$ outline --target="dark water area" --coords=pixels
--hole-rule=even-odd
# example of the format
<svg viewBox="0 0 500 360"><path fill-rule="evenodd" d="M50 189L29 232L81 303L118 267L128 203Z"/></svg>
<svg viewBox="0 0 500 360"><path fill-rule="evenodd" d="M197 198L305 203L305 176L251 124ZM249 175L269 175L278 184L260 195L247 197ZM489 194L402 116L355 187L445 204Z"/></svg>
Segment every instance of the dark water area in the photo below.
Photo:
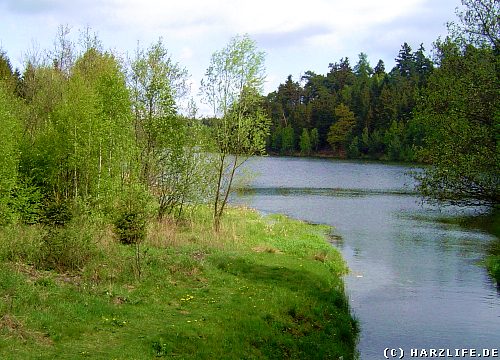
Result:
<svg viewBox="0 0 500 360"><path fill-rule="evenodd" d="M475 214L485 210L450 207L438 208L423 204L413 190L414 183L408 166L320 159L284 158L269 157L250 159L245 166L257 175L249 183L251 191L242 192L232 201L249 205L265 213L282 213L298 219L334 226L333 243L342 253L351 271L345 278L346 288L354 316L359 320L361 331L358 348L361 360L383 359L385 348L402 348L409 359L411 349L477 349L478 353L485 349L498 349L500 345L500 293L484 267L478 265L487 252L488 246L496 237L477 229L463 228L451 221L442 223L441 218L456 218Z"/></svg>

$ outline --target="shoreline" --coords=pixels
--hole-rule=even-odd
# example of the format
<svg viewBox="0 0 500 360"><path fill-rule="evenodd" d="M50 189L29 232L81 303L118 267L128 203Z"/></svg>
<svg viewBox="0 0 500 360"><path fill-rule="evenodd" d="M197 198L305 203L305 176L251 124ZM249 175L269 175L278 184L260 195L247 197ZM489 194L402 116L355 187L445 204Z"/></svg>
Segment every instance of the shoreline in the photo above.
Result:
<svg viewBox="0 0 500 360"><path fill-rule="evenodd" d="M109 237L109 228L99 232L89 225L85 229L99 234L94 256L82 269L66 272L40 268L30 263L26 245L35 243L42 229L16 227L0 232L0 277L4 286L0 288L0 296L12 300L8 306L1 307L0 326L0 357L7 359L30 358L51 358L63 355L75 358L131 358L183 356L200 359L219 358L266 358L270 357L321 358L355 359L358 325L351 315L342 277L347 268L340 254L327 240L328 226L309 224L280 215L262 215L251 209L231 207L224 218L222 231L218 234L212 233L210 212L200 208L179 224L168 222L150 224L149 236L141 247L141 278L137 276L133 247L119 244ZM15 234L19 239L12 244Z"/></svg>

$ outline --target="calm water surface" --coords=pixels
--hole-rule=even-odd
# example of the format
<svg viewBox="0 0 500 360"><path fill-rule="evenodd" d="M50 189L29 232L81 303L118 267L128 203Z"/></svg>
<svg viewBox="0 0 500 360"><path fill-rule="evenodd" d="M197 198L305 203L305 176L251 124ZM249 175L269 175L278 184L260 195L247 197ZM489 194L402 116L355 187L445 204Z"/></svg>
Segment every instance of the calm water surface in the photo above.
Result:
<svg viewBox="0 0 500 360"><path fill-rule="evenodd" d="M345 280L353 312L360 322L361 331L358 349L362 360L383 359L384 348L404 348L407 352L415 348L500 348L500 294L483 267L476 264L484 255L492 236L477 230L469 230L435 221L439 217L470 214L473 209L441 208L423 206L413 191L413 179L406 173L411 169L405 166L320 159L276 158L253 158L245 165L258 174L251 182L253 192L240 196L234 201L247 204L263 212L283 213L296 218L334 226L335 245L341 251L351 270Z"/></svg>

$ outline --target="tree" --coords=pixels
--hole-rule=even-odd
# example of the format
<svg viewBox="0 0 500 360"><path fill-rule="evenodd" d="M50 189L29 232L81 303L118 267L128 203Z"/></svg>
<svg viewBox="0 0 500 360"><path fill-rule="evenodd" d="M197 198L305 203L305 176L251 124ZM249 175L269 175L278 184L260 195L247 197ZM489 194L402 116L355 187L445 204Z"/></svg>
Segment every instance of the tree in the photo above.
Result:
<svg viewBox="0 0 500 360"><path fill-rule="evenodd" d="M158 204L158 211L157 216L161 218L166 214L172 214L177 208L177 216L181 215L184 204L202 193L201 189L205 188L201 182L201 171L206 173L204 165L207 159L202 155L199 128L187 119L178 115L177 104L187 93L187 71L172 59L165 48L161 39L160 39L146 50L138 49L135 58L131 64L130 84L135 122L136 141L140 151L141 174L142 180L156 197ZM190 109L195 110L192 103Z"/></svg>
<svg viewBox="0 0 500 360"><path fill-rule="evenodd" d="M415 62L416 72L419 79L418 82L420 87L423 87L426 83L428 77L433 70L433 63L429 58L425 56L425 50L422 43L417 51L415 53Z"/></svg>
<svg viewBox="0 0 500 360"><path fill-rule="evenodd" d="M439 39L435 45L437 52L436 60L439 66L428 79L428 86L417 108L414 127L425 130L423 137L423 144L417 153L421 160L428 162L431 166L415 176L419 182L418 188L423 196L430 201L445 202L460 205L487 205L498 206L499 200L500 177L497 172L500 162L499 132L500 116L498 84L500 80L498 71L499 57L499 26L500 4L494 0L463 0L462 4L466 7L465 11L456 11L461 24L449 24L450 36L443 41Z"/></svg>
<svg viewBox="0 0 500 360"><path fill-rule="evenodd" d="M454 38L464 43L469 43L480 47L484 45L492 46L498 56L500 49L500 2L497 0L462 0L461 3L466 8L462 11L457 10L457 15L461 24L448 23L449 30Z"/></svg>
<svg viewBox="0 0 500 360"><path fill-rule="evenodd" d="M19 153L18 142L21 131L21 124L15 106L16 101L6 88L5 81L0 79L0 139L0 147L0 225L9 222L13 214L9 208L9 204L11 196L11 192L14 188L18 177L18 171Z"/></svg>
<svg viewBox="0 0 500 360"><path fill-rule="evenodd" d="M134 59L131 63L131 75L129 79L129 86L131 90L132 106L135 117L134 123L136 142L140 149L139 163L141 164L141 179L150 188L156 184L160 166L159 162L165 143L168 139L164 136L168 131L170 119L176 116L176 109L171 77L173 73L174 78L185 72L178 64L173 62L161 39L145 50L138 48Z"/></svg>
<svg viewBox="0 0 500 360"><path fill-rule="evenodd" d="M308 129L304 128L301 135L299 142L300 146L300 151L302 155L306 155L306 156L310 155L312 149L310 137Z"/></svg>
<svg viewBox="0 0 500 360"><path fill-rule="evenodd" d="M10 61L5 52L0 49L0 81L3 82L3 85L9 92L14 93L18 86L20 81L19 77L19 73L17 70L13 72L12 67Z"/></svg>
<svg viewBox="0 0 500 360"><path fill-rule="evenodd" d="M210 63L201 85L201 91L206 103L212 107L215 119L213 126L214 137L217 155L217 170L216 189L214 199L214 228L217 232L220 228L220 223L233 183L236 171L249 156L265 152L266 139L269 134L270 122L263 109L260 94L262 90L265 76L264 61L264 53L258 50L255 42L246 35L233 37L226 47L213 53Z"/></svg>
<svg viewBox="0 0 500 360"><path fill-rule="evenodd" d="M415 57L410 46L405 42L402 46L398 56L395 60L396 62L396 67L399 71L402 76L408 78L415 74Z"/></svg>
<svg viewBox="0 0 500 360"><path fill-rule="evenodd" d="M404 123L393 120L390 127L385 133L384 138L384 142L386 146L387 152L389 159L394 161L401 160L402 155L403 141Z"/></svg>
<svg viewBox="0 0 500 360"><path fill-rule="evenodd" d="M319 136L317 128L313 128L311 131L310 136L311 147L313 151L317 151L319 146Z"/></svg>
<svg viewBox="0 0 500 360"><path fill-rule="evenodd" d="M295 136L294 131L291 125L289 125L282 129L281 149L281 153L284 154L292 154L295 149Z"/></svg>
<svg viewBox="0 0 500 360"><path fill-rule="evenodd" d="M79 56L66 73L57 68L44 66L35 67L29 64L23 77L22 93L26 104L24 136L20 142L21 152L19 170L22 178L40 190L47 206L72 201L77 204L80 200L99 208L111 206L111 200L119 191L124 179L131 176L132 155L134 148L132 122L129 95L121 66L113 55L90 47L86 52Z"/></svg>
<svg viewBox="0 0 500 360"><path fill-rule="evenodd" d="M418 153L420 159L432 165L416 176L419 181L418 188L423 196L431 201L446 202L459 205L498 205L500 201L499 189L500 181L498 170L500 162L498 135L500 120L500 99L498 89L499 80L497 71L498 57L491 48L477 48L469 44L464 47L458 42L449 38L443 42L436 42L440 67L434 71L428 80L428 85L424 95L418 105L415 119L425 131L424 145Z"/></svg>
<svg viewBox="0 0 500 360"><path fill-rule="evenodd" d="M331 125L328 134L328 141L333 150L340 153L344 151L344 147L348 139L348 137L351 133L355 125L355 119L354 114L345 104L340 104L335 110L335 115L338 119L335 123Z"/></svg>

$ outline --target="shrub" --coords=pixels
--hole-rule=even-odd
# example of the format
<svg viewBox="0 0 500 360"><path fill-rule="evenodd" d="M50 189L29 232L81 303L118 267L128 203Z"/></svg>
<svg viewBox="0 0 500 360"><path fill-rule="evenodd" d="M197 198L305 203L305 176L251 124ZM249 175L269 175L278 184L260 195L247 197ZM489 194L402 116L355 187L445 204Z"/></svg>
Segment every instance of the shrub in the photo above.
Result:
<svg viewBox="0 0 500 360"><path fill-rule="evenodd" d="M53 269L62 272L80 270L96 255L97 251L96 245L94 241L95 229L92 225L84 221L74 220L64 226L56 227L50 227L41 244L37 261L37 267L48 269Z"/></svg>
<svg viewBox="0 0 500 360"><path fill-rule="evenodd" d="M146 232L145 227L146 223L146 219L144 215L137 211L133 210L129 210L121 213L115 222L115 231L121 243L126 244L135 244L141 242L145 238Z"/></svg>
<svg viewBox="0 0 500 360"><path fill-rule="evenodd" d="M62 226L69 222L72 218L72 211L67 201L63 201L53 200L46 203L43 209L41 222L46 225L51 226Z"/></svg>

